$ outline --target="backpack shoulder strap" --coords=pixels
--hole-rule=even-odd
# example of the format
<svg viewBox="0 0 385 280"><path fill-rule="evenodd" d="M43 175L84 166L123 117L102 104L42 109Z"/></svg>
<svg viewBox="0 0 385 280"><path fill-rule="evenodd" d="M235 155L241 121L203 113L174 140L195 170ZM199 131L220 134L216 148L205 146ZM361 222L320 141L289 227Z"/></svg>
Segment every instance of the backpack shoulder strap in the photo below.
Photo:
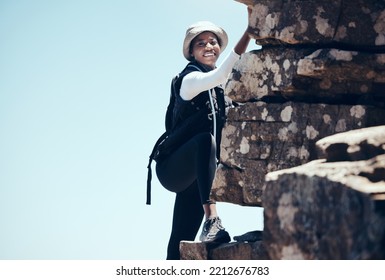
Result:
<svg viewBox="0 0 385 280"><path fill-rule="evenodd" d="M151 153L149 157L149 161L147 166L148 170L147 181L147 187L146 200L146 204L149 205L151 204L151 190L152 172L151 165L154 158L154 155L158 146L168 135L168 130L161 135L155 144Z"/></svg>

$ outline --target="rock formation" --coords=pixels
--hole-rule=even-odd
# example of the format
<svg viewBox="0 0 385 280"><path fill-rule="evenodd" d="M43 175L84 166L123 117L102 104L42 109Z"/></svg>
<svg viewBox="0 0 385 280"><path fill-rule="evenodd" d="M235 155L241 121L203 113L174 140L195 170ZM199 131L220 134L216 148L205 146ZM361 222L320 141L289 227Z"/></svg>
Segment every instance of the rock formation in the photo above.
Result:
<svg viewBox="0 0 385 280"><path fill-rule="evenodd" d="M385 259L384 247L385 243L385 125L342 133L327 137L317 142L317 146L321 153L327 155L325 159L318 160L296 167L269 173L266 177L266 184L263 198L265 222L264 235L264 243L271 259Z"/></svg>
<svg viewBox="0 0 385 280"><path fill-rule="evenodd" d="M262 48L245 54L235 66L225 91L239 105L229 110L227 123L224 129L221 150L221 162L214 184L212 194L216 200L247 206L264 207L264 222L263 241L245 240L211 249L202 244L182 242L181 247L182 258L192 259L221 258L217 251L231 259L362 259L384 258L384 238L385 234L384 203L385 160L383 154L384 149L385 99L385 0L322 0L318 1L282 0L236 0L251 7L253 11L249 19L249 32ZM222 252L233 252L227 255Z"/></svg>

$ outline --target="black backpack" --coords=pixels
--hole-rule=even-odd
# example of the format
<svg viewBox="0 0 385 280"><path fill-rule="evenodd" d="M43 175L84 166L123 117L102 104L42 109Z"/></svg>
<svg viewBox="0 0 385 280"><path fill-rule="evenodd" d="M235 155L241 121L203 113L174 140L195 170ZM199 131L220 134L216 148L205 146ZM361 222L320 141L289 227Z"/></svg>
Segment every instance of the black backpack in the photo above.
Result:
<svg viewBox="0 0 385 280"><path fill-rule="evenodd" d="M151 204L151 186L152 174L151 165L152 161L157 159L159 156L159 147L162 142L166 140L166 139L169 135L173 127L173 111L175 103L176 83L179 77L179 74L172 79L171 85L171 89L169 105L167 107L165 118L165 127L166 131L162 134L156 142L151 153L149 157L149 162L147 168L148 168L147 185L147 193L146 204L149 205Z"/></svg>

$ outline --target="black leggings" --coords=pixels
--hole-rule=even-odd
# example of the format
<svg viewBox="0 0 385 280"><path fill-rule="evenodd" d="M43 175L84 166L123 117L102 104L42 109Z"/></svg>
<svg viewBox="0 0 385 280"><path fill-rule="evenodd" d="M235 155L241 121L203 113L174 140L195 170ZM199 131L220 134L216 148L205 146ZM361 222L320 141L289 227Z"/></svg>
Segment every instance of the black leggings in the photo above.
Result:
<svg viewBox="0 0 385 280"><path fill-rule="evenodd" d="M199 229L204 213L202 204L211 203L210 198L211 187L215 175L216 167L216 146L214 138L210 133L202 133L195 136L183 145L166 159L156 165L156 170L158 179L165 188L176 193L176 197L174 207L172 230L168 246L167 259L180 259L179 244L181 240L193 241Z"/></svg>

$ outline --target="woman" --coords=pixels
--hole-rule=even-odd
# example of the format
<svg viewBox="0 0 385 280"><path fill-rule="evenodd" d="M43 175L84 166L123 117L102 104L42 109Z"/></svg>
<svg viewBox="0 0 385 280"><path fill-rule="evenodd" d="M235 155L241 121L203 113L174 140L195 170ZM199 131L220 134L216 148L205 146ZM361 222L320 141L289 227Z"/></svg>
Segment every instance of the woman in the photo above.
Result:
<svg viewBox="0 0 385 280"><path fill-rule="evenodd" d="M204 214L205 220L199 241L225 243L230 241L230 236L223 226L217 212L215 202L209 198L216 170L221 138L221 132L225 119L225 100L221 84L225 83L235 63L246 49L251 39L246 31L234 48L219 67L215 67L219 56L225 48L228 42L227 34L223 29L209 22L198 22L187 29L183 47L183 54L190 62L180 74L173 84L175 91L175 104L173 110L173 120L172 131L184 136L179 138L179 143L172 153L161 160L157 160L156 170L159 181L167 189L176 193L172 230L168 246L167 259L180 259L179 244L182 240L194 240L198 231Z"/></svg>

